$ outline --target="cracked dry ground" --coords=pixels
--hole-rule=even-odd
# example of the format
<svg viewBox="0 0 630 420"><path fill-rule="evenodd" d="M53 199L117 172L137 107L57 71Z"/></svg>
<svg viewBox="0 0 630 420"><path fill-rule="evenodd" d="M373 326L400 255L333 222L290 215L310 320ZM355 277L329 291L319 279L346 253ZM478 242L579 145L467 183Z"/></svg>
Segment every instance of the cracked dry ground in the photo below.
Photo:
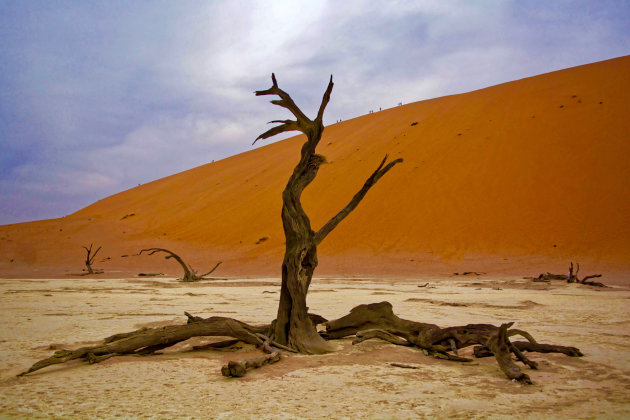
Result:
<svg viewBox="0 0 630 420"><path fill-rule="evenodd" d="M620 418L630 416L630 291L621 287L600 290L562 283L538 284L519 278L494 279L484 276L473 279L438 278L406 279L315 279L309 294L310 311L331 319L343 316L355 305L388 300L393 304L395 313L404 318L443 326L516 321L516 326L532 333L539 341L580 347L586 357L573 359L559 354L530 354L541 365L538 371L527 370L535 385L526 386L508 381L491 357L467 365L429 358L417 350L371 340L352 347L350 339L336 341L338 352L319 356L290 356L277 363L251 372L241 379L222 378L219 367L227 361L259 353L247 344L236 352L190 351L193 345L217 338L196 338L151 357L115 357L94 366L76 362L50 367L18 379L14 376L38 360L49 356L55 348L75 348L123 331L185 322L184 310L200 316L229 316L251 323L266 323L276 315L279 279L231 280L183 284L171 279L76 279L26 280L0 279L1 306L0 327L0 418L405 418L432 417L503 418ZM417 370L391 367L393 361L416 366ZM471 348L460 352L469 356Z"/></svg>

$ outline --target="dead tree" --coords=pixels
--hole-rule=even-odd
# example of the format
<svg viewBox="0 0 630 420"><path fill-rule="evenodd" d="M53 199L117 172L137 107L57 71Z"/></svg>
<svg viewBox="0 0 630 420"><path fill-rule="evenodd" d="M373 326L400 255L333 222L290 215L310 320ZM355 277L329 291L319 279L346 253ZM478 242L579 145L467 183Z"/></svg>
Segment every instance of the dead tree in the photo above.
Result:
<svg viewBox="0 0 630 420"><path fill-rule="evenodd" d="M326 328L325 337L332 339L355 335L354 345L374 337L394 344L421 348L428 355L438 358L461 362L469 362L473 360L457 355L459 349L475 345L474 351L475 357L495 356L500 368L508 378L531 385L531 380L512 359L512 353L520 361L533 369L537 369L537 363L528 359L522 352L556 352L579 358L582 354L577 348L537 343L528 332L512 328L513 322L503 324L499 327L488 324L474 324L445 328L441 328L436 325L402 319L395 315L389 302L382 302L354 307L347 316L325 323ZM524 337L527 341L511 342L509 338L516 335Z"/></svg>
<svg viewBox="0 0 630 420"><path fill-rule="evenodd" d="M163 252L167 254L164 259L169 259L173 258L180 264L184 271L184 275L181 281L184 282L193 282L198 281L204 279L208 275L215 271L222 262L218 262L209 272L199 275L190 265L186 264L180 256L176 254L169 250L160 248L151 248L147 249L143 249L136 255L140 255L144 252L148 252L148 255L152 255L158 252Z"/></svg>
<svg viewBox="0 0 630 420"><path fill-rule="evenodd" d="M279 361L281 352L321 353L329 350L328 341L356 334L355 344L371 338L379 338L395 344L419 347L431 356L456 361L469 361L457 354L457 350L475 344L475 355L479 357L494 355L507 377L527 384L532 382L511 359L512 354L533 369L537 364L523 356L523 351L558 352L573 356L582 356L577 348L538 344L527 332L511 328L512 322L498 327L488 324L472 324L459 327L441 328L435 325L405 320L394 315L391 304L387 302L357 306L346 316L330 322L320 316L307 313L306 296L317 262L317 246L358 204L377 181L403 159L397 159L386 164L387 156L345 207L316 232L311 229L310 222L300 202L301 193L314 179L321 164L325 162L324 157L316 154L315 150L323 131L322 117L333 87L332 76L314 122L305 116L286 93L279 88L272 74L273 87L265 91L258 91L255 95L276 95L281 98L270 102L288 108L297 120L274 121L282 124L257 137L264 139L282 132L297 130L305 134L308 141L302 146L301 157L291 176L283 193L282 220L286 238L286 248L282 268L281 293L277 319L267 325L253 326L231 318L213 317L205 319L185 313L188 318L187 324L153 328L147 328L111 336L96 345L75 350L59 350L50 357L37 362L20 375L33 372L45 367L78 359L96 363L117 355L149 355L192 337L205 336L232 337L204 348L224 348L240 341L255 345L263 350L264 356L232 361L221 369L224 376L243 376L248 370ZM200 276L177 255L167 249L152 248L140 250L152 254L165 251L167 258L174 258L185 270L184 281L193 281L213 272L220 263L212 271ZM511 342L509 336L520 335L526 338L527 342ZM324 323L327 330L320 335L315 326Z"/></svg>
<svg viewBox="0 0 630 420"><path fill-rule="evenodd" d="M585 277L581 280L578 278L578 274L580 267L579 263L576 263L576 267L571 261L569 268L569 272L568 275L562 274L553 274L549 272L545 274L541 274L537 277L531 279L535 282L549 282L552 280L565 280L569 283L576 283L593 286L600 287L607 287L603 283L591 281L589 279L602 277L601 274L590 275Z"/></svg>
<svg viewBox="0 0 630 420"><path fill-rule="evenodd" d="M578 277L578 274L580 267L579 263L576 263L576 270L574 274L573 272L574 266L572 261L570 264L569 271L568 280L567 278L568 283L577 283L594 286L599 287L607 287L603 283L591 281L589 280L593 278L598 278L602 276L601 274L590 275L585 277L581 281Z"/></svg>
<svg viewBox="0 0 630 420"><path fill-rule="evenodd" d="M313 354L323 353L331 350L329 345L318 335L307 314L306 298L314 271L318 264L317 247L338 224L353 211L369 190L381 177L403 159L396 159L386 164L387 155L348 204L317 231L311 228L310 221L300 202L303 190L313 181L321 165L326 162L325 157L314 152L324 130L322 119L333 88L333 81L331 77L315 119L311 120L305 115L286 92L279 88L274 74L272 74L272 87L266 90L256 91L256 96L275 95L281 99L271 100L272 104L286 108L295 116L295 120L277 120L270 123L281 123L260 135L254 142L285 132L296 131L304 133L307 139L301 150L301 156L283 192L282 220L286 241L285 253L282 266L282 279L280 301L273 336L274 340L302 353Z"/></svg>
<svg viewBox="0 0 630 420"><path fill-rule="evenodd" d="M86 250L87 256L86 254L85 265L87 269L87 274L99 274L103 271L96 270L98 271L93 271L92 265L97 254L100 250L103 247L99 246L93 254L92 252L93 244L90 244L89 248L84 246L82 247Z"/></svg>

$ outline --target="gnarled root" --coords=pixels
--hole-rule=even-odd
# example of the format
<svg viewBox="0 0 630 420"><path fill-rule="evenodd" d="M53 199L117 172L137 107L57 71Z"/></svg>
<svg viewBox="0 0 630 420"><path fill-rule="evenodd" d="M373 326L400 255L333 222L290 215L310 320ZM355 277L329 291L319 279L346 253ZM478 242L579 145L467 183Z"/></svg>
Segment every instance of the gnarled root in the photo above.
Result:
<svg viewBox="0 0 630 420"><path fill-rule="evenodd" d="M82 359L92 363L97 363L117 355L144 355L152 353L193 337L204 336L217 336L232 337L243 342L260 346L264 341L256 335L269 331L269 325L257 326L252 326L231 318L217 317L212 317L205 319L188 315L188 323L184 325L176 325L157 328L144 328L129 333L117 334L105 339L102 344L90 347L85 347L75 350L59 350L50 357L37 362L27 370L17 376L21 376L36 371L45 367L66 362L77 359Z"/></svg>
<svg viewBox="0 0 630 420"><path fill-rule="evenodd" d="M557 352L572 356L583 356L577 348L537 343L533 337L525 331L511 328L513 323L503 324L499 327L488 324L469 324L464 326L441 328L435 325L401 319L393 313L392 305L387 301L365 305L360 305L352 309L348 315L326 323L326 332L322 335L328 339L356 335L355 344L375 337L397 345L416 346L432 357L461 362L468 362L472 360L455 355L459 349L474 345L474 357L494 356L501 369L508 378L526 384L532 384L531 380L514 362L512 354L521 362L533 369L538 369L537 363L528 359L522 352ZM529 341L510 342L510 336L521 335Z"/></svg>

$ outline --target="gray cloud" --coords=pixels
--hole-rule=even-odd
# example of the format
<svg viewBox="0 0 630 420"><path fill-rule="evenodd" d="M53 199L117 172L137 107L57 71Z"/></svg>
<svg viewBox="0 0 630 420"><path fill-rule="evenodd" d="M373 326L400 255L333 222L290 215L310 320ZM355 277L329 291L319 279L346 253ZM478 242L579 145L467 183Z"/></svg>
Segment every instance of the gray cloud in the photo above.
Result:
<svg viewBox="0 0 630 420"><path fill-rule="evenodd" d="M355 117L377 108L471 90L541 73L627 54L630 46L629 7L624 1L573 2L507 1L372 2L368 1L320 2L297 1L250 2L149 2L19 1L0 1L0 174L0 224L61 216L123 189L250 149L253 138L266 129L265 122L282 116L284 111L251 94L270 85L270 72L275 72L282 85L307 112L315 113L330 73L335 74L335 90L326 115L327 122Z"/></svg>

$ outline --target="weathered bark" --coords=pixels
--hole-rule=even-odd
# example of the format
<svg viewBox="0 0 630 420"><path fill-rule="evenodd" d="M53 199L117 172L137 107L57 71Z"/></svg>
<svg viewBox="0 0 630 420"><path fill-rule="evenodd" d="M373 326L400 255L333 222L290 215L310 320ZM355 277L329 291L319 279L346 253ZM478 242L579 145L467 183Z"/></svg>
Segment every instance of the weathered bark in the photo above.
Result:
<svg viewBox="0 0 630 420"><path fill-rule="evenodd" d="M576 357L583 356L578 348L538 343L528 332L512 328L513 323L503 324L499 327L487 324L471 324L457 327L441 328L436 325L406 320L395 315L389 301L354 307L348 315L333 321L327 321L318 315L306 314L313 324L323 320L327 330L322 335L322 339L333 339L356 335L353 345L369 339L378 338L393 344L421 348L426 354L436 358L462 362L468 362L472 360L457 355L458 349L473 345L475 357L494 356L503 372L510 378L525 383L531 383L529 376L522 372L512 359L512 353L519 360L533 369L537 369L537 364L526 357L523 352L560 353ZM116 334L106 338L99 344L74 350L59 350L50 357L37 362L18 377L49 366L79 359L92 363L97 363L117 355L149 355L192 337L207 336L216 336L233 338L194 349L221 349L243 342L260 347L266 354L262 356L232 361L222 368L222 375L238 377L242 376L249 370L280 361L280 350L294 352L295 350L269 338L269 332L273 332L275 321L269 325L253 326L230 318L212 317L206 319L185 313L189 323L158 328L142 328L131 332ZM511 342L509 338L516 335L523 336L527 341Z"/></svg>
<svg viewBox="0 0 630 420"><path fill-rule="evenodd" d="M286 108L295 116L296 120L278 120L270 122L281 124L260 135L254 142L288 131L301 131L308 138L302 147L300 160L294 169L283 192L282 220L286 241L285 253L282 266L282 279L280 300L273 335L274 340L302 353L315 354L331 351L331 347L321 338L307 314L308 310L306 299L314 271L318 264L317 247L323 240L359 203L374 184L396 164L402 162L400 158L386 164L387 156L367 180L362 188L343 209L332 218L317 232L312 230L309 219L301 204L301 193L314 179L321 165L326 161L324 157L314 153L324 131L323 114L329 101L333 86L332 75L325 92L316 118L312 121L303 113L288 94L279 88L274 74L272 74L272 87L266 90L255 92L256 96L267 95L277 95L280 99L270 103Z"/></svg>
<svg viewBox="0 0 630 420"><path fill-rule="evenodd" d="M93 244L90 244L89 248L84 246L83 247L86 251L87 255L86 253L85 265L87 270L87 274L99 274L103 272L98 270L96 271L93 270L92 265L97 254L100 250L102 248L100 245L92 255L92 250Z"/></svg>
<svg viewBox="0 0 630 420"><path fill-rule="evenodd" d="M426 354L438 358L463 362L472 361L456 355L458 350L475 344L474 353L476 357L484 357L494 355L501 369L508 378L531 385L531 379L513 362L512 353L519 360L533 369L537 369L537 364L526 357L522 351L537 352L557 352L572 356L583 356L577 348L537 343L529 333L516 329L510 329L514 323L505 323L499 327L488 324L470 324L463 326L441 328L436 325L406 320L394 315L390 302L381 302L355 307L344 317L326 323L326 331L323 335L329 339L356 335L353 345L372 338L378 338L397 345L414 346L424 350ZM509 337L519 335L526 338L528 342L511 342Z"/></svg>
<svg viewBox="0 0 630 420"><path fill-rule="evenodd" d="M158 350L166 348L193 337L206 336L217 336L232 337L241 341L258 346L262 345L264 341L256 334L267 334L270 325L254 326L229 318L219 317L212 317L205 319L188 315L188 323L184 325L175 325L156 328L143 328L132 332L114 335L104 339L102 343L95 346L80 348L76 350L58 350L49 358L39 361L26 371L17 376L21 376L55 364L63 363L77 359L82 359L92 363L97 363L110 357L118 355L142 355L151 354Z"/></svg>
<svg viewBox="0 0 630 420"><path fill-rule="evenodd" d="M187 317L187 323L183 325L174 325L157 328L142 328L129 332L115 334L104 339L101 343L94 346L80 348L76 350L59 350L50 357L37 362L32 367L17 376L21 376L52 365L64 363L77 359L81 359L91 363L98 363L111 357L121 355L149 355L193 337L211 336L232 337L232 339L195 347L194 350L205 349L220 349L235 345L240 342L261 346L263 350L269 354L246 363L242 361L234 363L244 365L249 369L256 364L257 359L260 363L257 367L277 361L273 353L280 350L291 352L296 351L272 340L268 336L272 324L262 325L250 325L232 318L218 317L203 318L184 312ZM316 314L307 314L314 323L326 322L326 319Z"/></svg>
<svg viewBox="0 0 630 420"><path fill-rule="evenodd" d="M180 256L169 250L160 248L150 248L148 249L143 249L137 254L140 255L144 252L148 252L148 255L152 255L158 252L163 252L168 254L165 259L173 258L180 264L184 271L184 275L181 280L183 282L193 282L198 281L204 279L208 275L215 271L222 262L218 262L211 270L206 273L199 275L190 265L186 264Z"/></svg>

